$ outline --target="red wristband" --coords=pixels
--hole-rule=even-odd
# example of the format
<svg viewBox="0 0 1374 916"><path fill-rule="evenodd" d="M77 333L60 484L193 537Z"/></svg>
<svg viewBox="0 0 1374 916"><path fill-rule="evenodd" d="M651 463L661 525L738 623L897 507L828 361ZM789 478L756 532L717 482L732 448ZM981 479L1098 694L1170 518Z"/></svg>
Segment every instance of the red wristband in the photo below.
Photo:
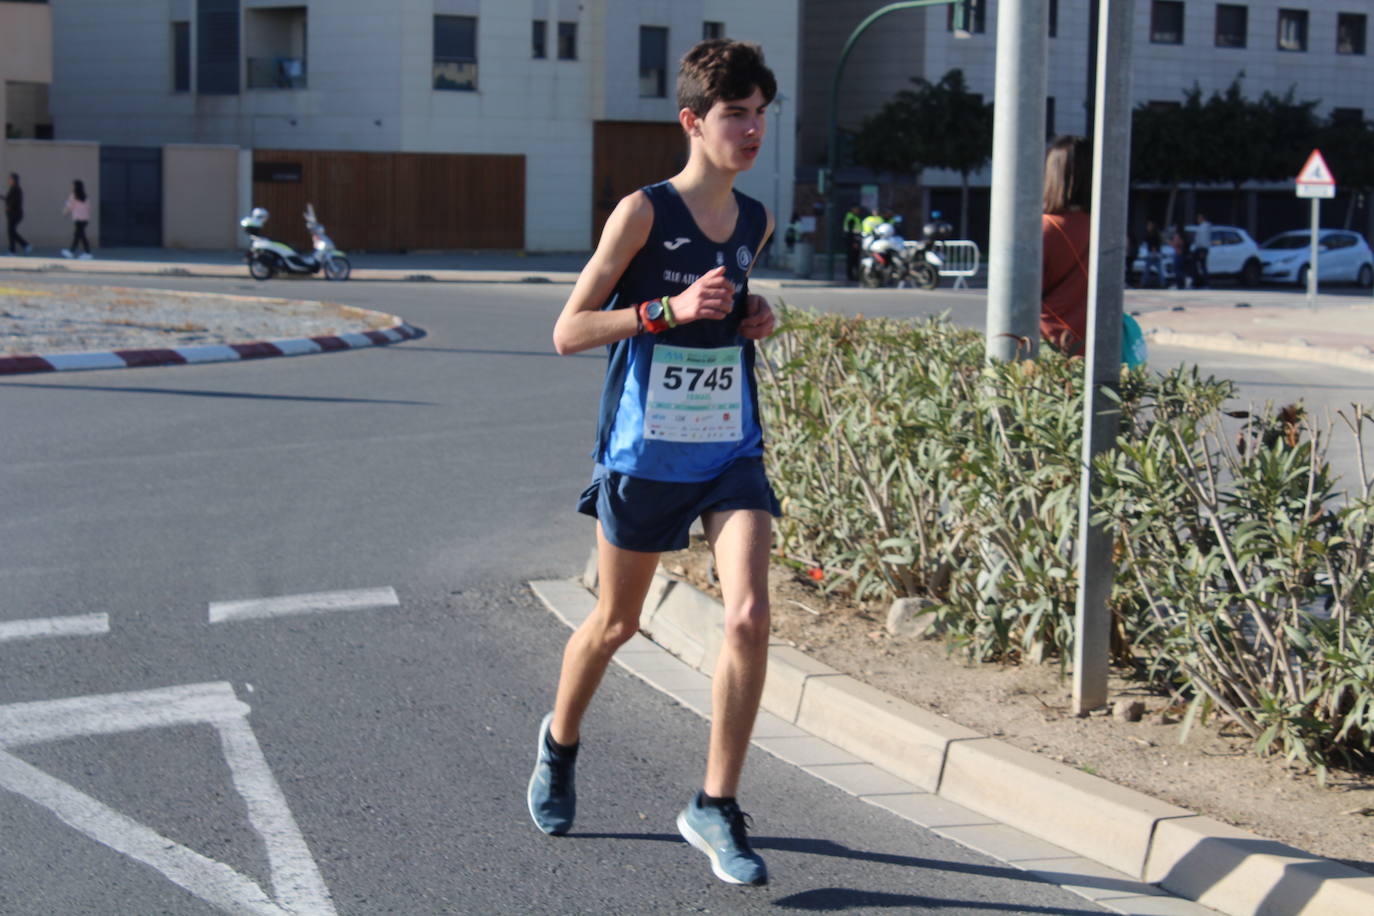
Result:
<svg viewBox="0 0 1374 916"><path fill-rule="evenodd" d="M637 307L639 316L645 330L657 334L669 329L669 324L666 317L662 300L656 299L642 303Z"/></svg>

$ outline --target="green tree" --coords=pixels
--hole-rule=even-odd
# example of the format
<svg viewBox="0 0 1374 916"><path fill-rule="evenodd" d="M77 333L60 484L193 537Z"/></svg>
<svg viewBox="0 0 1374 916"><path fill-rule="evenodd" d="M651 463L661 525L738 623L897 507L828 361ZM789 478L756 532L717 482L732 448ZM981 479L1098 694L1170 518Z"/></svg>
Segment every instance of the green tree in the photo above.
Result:
<svg viewBox="0 0 1374 916"><path fill-rule="evenodd" d="M1168 106L1141 104L1133 112L1132 129L1131 173L1133 181L1159 184L1169 187L1163 225L1171 225L1179 191L1182 184L1196 181L1208 156L1198 142L1203 133L1203 103L1201 87L1196 86L1185 91L1183 104Z"/></svg>
<svg viewBox="0 0 1374 916"><path fill-rule="evenodd" d="M1374 147L1374 123L1357 117L1333 115L1322 124L1317 133L1316 144L1336 178L1340 188L1352 191L1344 222L1345 228L1351 229L1358 201L1368 201L1370 191L1374 191L1374 156L1370 155Z"/></svg>
<svg viewBox="0 0 1374 916"><path fill-rule="evenodd" d="M966 234L968 230L969 176L987 164L991 157L993 120L992 105L968 90L962 70L955 68L948 72L935 84L917 76L911 79L915 89L900 90L876 115L866 118L854 141L854 162L879 172L917 176L925 168L943 168L958 172L961 177L961 207L959 231Z"/></svg>

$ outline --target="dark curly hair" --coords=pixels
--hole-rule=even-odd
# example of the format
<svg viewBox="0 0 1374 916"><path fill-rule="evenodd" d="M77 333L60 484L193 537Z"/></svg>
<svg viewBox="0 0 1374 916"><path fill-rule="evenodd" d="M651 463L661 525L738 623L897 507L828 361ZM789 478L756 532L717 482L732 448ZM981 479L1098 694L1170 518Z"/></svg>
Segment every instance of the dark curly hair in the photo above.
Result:
<svg viewBox="0 0 1374 916"><path fill-rule="evenodd" d="M742 99L750 96L755 88L761 91L767 103L774 99L777 89L775 77L765 63L762 49L758 44L721 38L704 40L692 47L682 59L677 80L678 109L687 108L699 117L704 117L717 101Z"/></svg>

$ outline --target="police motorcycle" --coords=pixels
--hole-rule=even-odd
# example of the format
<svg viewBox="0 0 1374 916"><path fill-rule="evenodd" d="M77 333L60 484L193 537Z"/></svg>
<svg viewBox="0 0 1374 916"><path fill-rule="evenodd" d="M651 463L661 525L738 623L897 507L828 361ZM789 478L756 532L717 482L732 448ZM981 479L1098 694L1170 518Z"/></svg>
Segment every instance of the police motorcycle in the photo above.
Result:
<svg viewBox="0 0 1374 916"><path fill-rule="evenodd" d="M948 239L953 233L953 225L940 219L937 212L933 219L923 226L921 239L904 242L909 266L909 278L913 284L927 290L937 288L940 272L944 267L944 259L937 249L937 243Z"/></svg>
<svg viewBox="0 0 1374 916"><path fill-rule="evenodd" d="M872 232L863 236L862 245L863 254L859 264L859 281L861 286L872 288L891 286L905 286L913 281L912 266L904 240L897 234L891 223L883 222L874 227Z"/></svg>
<svg viewBox="0 0 1374 916"><path fill-rule="evenodd" d="M351 273L351 265L346 255L337 249L325 231L325 227L317 221L311 204L307 204L304 213L306 225L312 237L312 250L308 253L298 252L289 245L268 239L262 229L270 215L264 208L254 207L248 216L240 220L240 225L251 238L251 245L245 256L250 275L256 280L263 281L270 279L279 272L294 274L314 274L322 271L327 280L336 281L347 280Z"/></svg>

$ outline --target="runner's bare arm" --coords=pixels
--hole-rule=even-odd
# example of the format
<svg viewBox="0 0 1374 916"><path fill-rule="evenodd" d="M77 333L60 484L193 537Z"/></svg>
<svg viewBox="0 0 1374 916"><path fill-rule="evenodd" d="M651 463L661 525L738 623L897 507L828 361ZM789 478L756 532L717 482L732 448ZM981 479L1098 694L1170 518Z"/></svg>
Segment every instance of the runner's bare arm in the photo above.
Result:
<svg viewBox="0 0 1374 916"><path fill-rule="evenodd" d="M605 311L601 308L632 259L645 243L653 222L652 204L642 192L636 192L622 200L607 222L597 249L583 270L555 326L553 338L556 351L564 356L633 336L640 330L633 307ZM720 320L730 313L735 293L734 284L724 277L724 267L718 267L705 274L670 302L676 324L683 324L702 319Z"/></svg>
<svg viewBox="0 0 1374 916"><path fill-rule="evenodd" d="M633 336L638 332L638 319L633 307L604 311L602 307L633 258L646 242L653 223L652 202L639 190L621 200L605 224L598 247L582 271L555 325L553 339L556 351L563 355L573 354Z"/></svg>
<svg viewBox="0 0 1374 916"><path fill-rule="evenodd" d="M776 321L772 308L762 296L750 294L746 302L745 318L741 321L740 330L741 335L748 339L757 340L770 336L774 332ZM759 255L774 231L775 225L773 213L767 212L767 225L765 233L750 269L752 273L753 263L757 263Z"/></svg>

